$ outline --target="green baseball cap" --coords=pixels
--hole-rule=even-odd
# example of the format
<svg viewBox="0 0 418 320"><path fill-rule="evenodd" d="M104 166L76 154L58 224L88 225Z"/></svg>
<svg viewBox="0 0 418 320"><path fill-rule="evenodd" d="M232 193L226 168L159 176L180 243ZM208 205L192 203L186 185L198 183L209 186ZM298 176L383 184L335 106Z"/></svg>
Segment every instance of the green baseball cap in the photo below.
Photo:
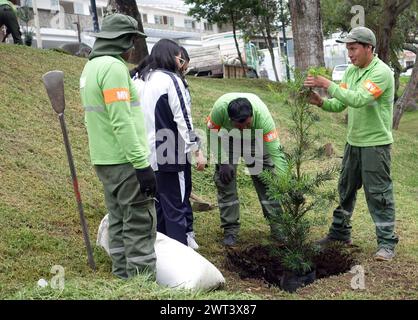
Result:
<svg viewBox="0 0 418 320"><path fill-rule="evenodd" d="M138 30L138 23L135 19L130 16L118 13L114 13L103 18L102 26L100 32L92 35L97 38L112 39L118 38L120 36L126 34L135 34L145 38L147 36Z"/></svg>
<svg viewBox="0 0 418 320"><path fill-rule="evenodd" d="M355 27L357 28L353 28L345 38L336 40L336 42L341 43L353 43L358 42L373 45L371 46L376 47L376 39L375 35L372 30L369 29L365 27Z"/></svg>

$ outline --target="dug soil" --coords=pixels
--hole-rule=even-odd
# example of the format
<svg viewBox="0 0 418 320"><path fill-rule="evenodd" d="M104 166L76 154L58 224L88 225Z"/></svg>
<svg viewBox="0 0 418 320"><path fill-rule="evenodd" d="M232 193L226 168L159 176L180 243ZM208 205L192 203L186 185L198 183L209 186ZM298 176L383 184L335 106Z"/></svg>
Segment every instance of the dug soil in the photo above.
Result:
<svg viewBox="0 0 418 320"><path fill-rule="evenodd" d="M280 281L283 276L284 270L280 260L280 254L277 253L284 248L277 247L272 244L268 245L257 245L244 248L228 248L226 256L226 266L230 271L238 274L242 279L249 278L261 279L272 285L280 287ZM316 279L319 279L347 272L355 265L357 264L355 247L347 247L339 245L334 245L321 250L315 257L313 261L316 269Z"/></svg>

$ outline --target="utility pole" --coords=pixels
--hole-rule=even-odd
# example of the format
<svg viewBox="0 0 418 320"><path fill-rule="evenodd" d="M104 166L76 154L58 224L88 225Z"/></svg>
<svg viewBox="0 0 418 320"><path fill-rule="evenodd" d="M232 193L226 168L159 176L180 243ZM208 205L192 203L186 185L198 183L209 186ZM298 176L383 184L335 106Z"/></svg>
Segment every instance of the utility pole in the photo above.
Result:
<svg viewBox="0 0 418 320"><path fill-rule="evenodd" d="M91 10L93 21L94 32L96 33L100 31L98 21L97 10L96 5L96 1L94 0L90 0L91 4Z"/></svg>
<svg viewBox="0 0 418 320"><path fill-rule="evenodd" d="M281 22L282 24L282 29L283 41L285 58L286 72L287 77L287 81L290 81L290 74L289 63L287 45L287 41L285 27L286 27L284 13L283 6L283 2L284 1L280 0Z"/></svg>
<svg viewBox="0 0 418 320"><path fill-rule="evenodd" d="M37 0L32 0L32 3L34 15L34 21L36 32L36 38L37 46L38 48L42 48L42 40L40 31L39 16L37 6Z"/></svg>
<svg viewBox="0 0 418 320"><path fill-rule="evenodd" d="M81 42L81 36L80 21L79 15L77 15L77 22L73 22L73 24L75 24L77 28L77 31L79 45Z"/></svg>

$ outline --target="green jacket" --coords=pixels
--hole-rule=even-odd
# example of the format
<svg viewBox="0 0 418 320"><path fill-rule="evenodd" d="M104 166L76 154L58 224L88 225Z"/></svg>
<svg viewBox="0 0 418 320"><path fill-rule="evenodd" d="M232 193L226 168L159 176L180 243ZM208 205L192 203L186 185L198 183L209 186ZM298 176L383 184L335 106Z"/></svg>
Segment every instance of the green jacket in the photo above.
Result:
<svg viewBox="0 0 418 320"><path fill-rule="evenodd" d="M257 95L249 93L229 93L222 96L216 101L210 114L207 120L207 125L206 129L208 134L208 139L214 139L215 136L218 136L218 132L222 128L229 132L234 128L228 115L227 108L231 101L238 98L247 98L251 103L253 110L253 119L251 127L251 139L254 139L255 135L255 130L261 130L263 134L263 146L272 159L275 166L279 172L284 172L287 166L278 136L277 130L273 119L267 107ZM222 162L228 159L222 148L218 148L219 154L214 156L220 156ZM211 140L207 140L209 145Z"/></svg>
<svg viewBox="0 0 418 320"><path fill-rule="evenodd" d="M148 158L149 152L143 113L140 107L138 96L133 83L129 75L129 71L121 57L101 56L87 62L80 78L80 84L81 98L85 113L85 122L88 134L91 160L94 165L106 165L130 163L136 168L144 168L149 166Z"/></svg>
<svg viewBox="0 0 418 320"><path fill-rule="evenodd" d="M325 100L322 107L325 110L331 112L340 112L348 107L348 128L347 141L351 146L363 147L384 145L393 143L392 129L394 90L394 77L392 72L389 67L376 56L366 68L360 68L353 65L348 68L344 74L340 86L333 82L328 89L328 93L334 98Z"/></svg>

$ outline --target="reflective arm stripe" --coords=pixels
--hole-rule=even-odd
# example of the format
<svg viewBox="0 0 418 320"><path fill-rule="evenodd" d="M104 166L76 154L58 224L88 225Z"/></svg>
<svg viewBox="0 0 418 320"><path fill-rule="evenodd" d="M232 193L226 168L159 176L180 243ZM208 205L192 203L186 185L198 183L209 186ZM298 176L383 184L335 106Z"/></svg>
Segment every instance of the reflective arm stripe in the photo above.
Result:
<svg viewBox="0 0 418 320"><path fill-rule="evenodd" d="M212 121L210 116L208 116L207 119L207 128L211 130L213 129L216 130L220 130L221 126L219 125L218 125Z"/></svg>
<svg viewBox="0 0 418 320"><path fill-rule="evenodd" d="M373 95L375 99L379 98L382 94L383 92L379 86L370 80L366 80L363 84L363 85L367 91L368 91Z"/></svg>
<svg viewBox="0 0 418 320"><path fill-rule="evenodd" d="M105 110L106 109L102 106L84 106L84 111L87 112L104 112Z"/></svg>
<svg viewBox="0 0 418 320"><path fill-rule="evenodd" d="M276 129L273 130L263 135L263 140L266 142L270 142L276 140L278 136L278 133Z"/></svg>
<svg viewBox="0 0 418 320"><path fill-rule="evenodd" d="M128 88L114 88L112 89L108 89L103 91L104 100L106 104L110 104L115 102L130 101L130 93Z"/></svg>
<svg viewBox="0 0 418 320"><path fill-rule="evenodd" d="M103 112L105 111L105 107L103 106L85 106L83 107L85 112ZM138 101L133 101L135 102L131 102L130 106L133 107L140 107L140 102Z"/></svg>

